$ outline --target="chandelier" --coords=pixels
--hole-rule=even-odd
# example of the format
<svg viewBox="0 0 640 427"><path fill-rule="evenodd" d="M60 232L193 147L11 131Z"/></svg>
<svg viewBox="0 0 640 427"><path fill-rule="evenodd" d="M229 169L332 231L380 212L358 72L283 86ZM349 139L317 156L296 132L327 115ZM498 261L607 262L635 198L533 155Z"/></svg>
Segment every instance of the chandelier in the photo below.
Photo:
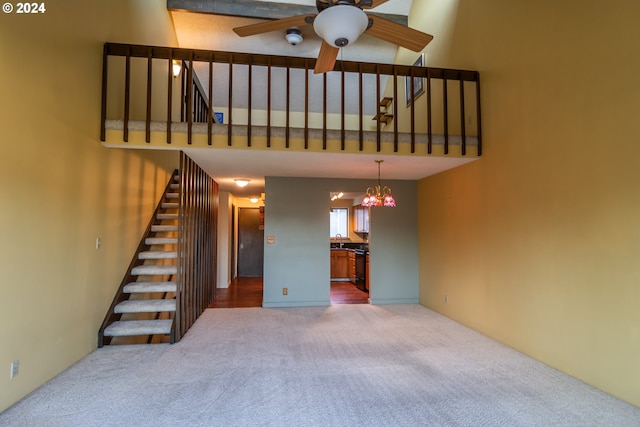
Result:
<svg viewBox="0 0 640 427"><path fill-rule="evenodd" d="M396 202L392 195L391 189L387 186L382 187L380 180L380 164L385 160L374 160L378 165L378 184L374 187L367 188L366 193L361 205L365 207L377 206L392 207L396 207Z"/></svg>

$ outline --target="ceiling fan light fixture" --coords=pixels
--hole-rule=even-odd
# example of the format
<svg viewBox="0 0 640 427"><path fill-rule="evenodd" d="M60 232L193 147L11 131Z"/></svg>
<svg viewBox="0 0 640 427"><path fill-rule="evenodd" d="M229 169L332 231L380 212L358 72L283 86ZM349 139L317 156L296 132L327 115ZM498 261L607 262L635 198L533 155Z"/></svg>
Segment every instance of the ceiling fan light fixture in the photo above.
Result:
<svg viewBox="0 0 640 427"><path fill-rule="evenodd" d="M362 33L367 29L369 21L365 12L356 6L338 4L327 8L317 15L313 24L315 32L324 40L333 47L341 48L355 42Z"/></svg>

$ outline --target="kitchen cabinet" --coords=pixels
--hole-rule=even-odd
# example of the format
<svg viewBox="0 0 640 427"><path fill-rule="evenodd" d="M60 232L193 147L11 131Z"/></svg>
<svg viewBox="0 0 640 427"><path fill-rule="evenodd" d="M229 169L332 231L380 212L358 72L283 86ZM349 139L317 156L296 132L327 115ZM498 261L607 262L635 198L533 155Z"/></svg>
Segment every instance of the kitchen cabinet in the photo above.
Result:
<svg viewBox="0 0 640 427"><path fill-rule="evenodd" d="M349 281L355 284L356 282L356 255L354 251L349 251L348 256L348 261L347 265L348 267Z"/></svg>
<svg viewBox="0 0 640 427"><path fill-rule="evenodd" d="M354 231L357 233L369 233L369 208L361 206L355 206L353 210L355 219L355 226Z"/></svg>
<svg viewBox="0 0 640 427"><path fill-rule="evenodd" d="M348 279L349 275L348 266L348 257L349 251L345 249L331 249L330 265L331 279Z"/></svg>

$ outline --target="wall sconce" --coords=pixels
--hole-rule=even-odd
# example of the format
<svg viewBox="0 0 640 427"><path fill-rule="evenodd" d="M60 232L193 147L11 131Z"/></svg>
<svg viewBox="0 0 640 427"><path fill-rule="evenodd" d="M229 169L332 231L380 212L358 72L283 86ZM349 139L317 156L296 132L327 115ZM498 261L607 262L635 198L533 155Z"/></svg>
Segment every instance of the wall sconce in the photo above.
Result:
<svg viewBox="0 0 640 427"><path fill-rule="evenodd" d="M238 187L243 188L247 186L250 181L251 180L245 179L235 179L234 181L235 183Z"/></svg>
<svg viewBox="0 0 640 427"><path fill-rule="evenodd" d="M174 78L179 76L182 69L182 65L181 61L176 60L172 60L172 70L173 76Z"/></svg>

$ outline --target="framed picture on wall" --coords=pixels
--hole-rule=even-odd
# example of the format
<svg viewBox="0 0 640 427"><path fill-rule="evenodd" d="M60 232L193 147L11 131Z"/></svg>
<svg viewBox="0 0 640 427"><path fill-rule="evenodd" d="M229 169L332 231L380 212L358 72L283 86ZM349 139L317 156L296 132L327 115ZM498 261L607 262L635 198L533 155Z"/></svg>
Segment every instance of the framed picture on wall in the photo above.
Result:
<svg viewBox="0 0 640 427"><path fill-rule="evenodd" d="M409 107L413 102L416 99L425 92L424 83L424 79L420 77L413 77L413 95L411 92L411 76L405 76L405 96L406 106ZM421 53L417 60L414 62L413 66L418 66L423 67L425 64L425 54Z"/></svg>

